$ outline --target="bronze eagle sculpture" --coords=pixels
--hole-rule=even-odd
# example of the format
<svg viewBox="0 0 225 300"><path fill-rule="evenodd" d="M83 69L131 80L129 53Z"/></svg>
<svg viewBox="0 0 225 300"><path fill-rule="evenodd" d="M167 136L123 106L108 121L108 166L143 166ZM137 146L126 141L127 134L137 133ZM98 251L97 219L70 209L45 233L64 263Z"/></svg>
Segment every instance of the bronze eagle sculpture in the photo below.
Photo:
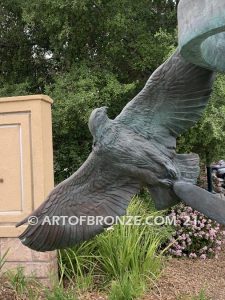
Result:
<svg viewBox="0 0 225 300"><path fill-rule="evenodd" d="M37 217L37 224L29 226L19 237L24 245L38 251L46 251L68 247L89 239L105 230L106 224L89 225L85 223L73 226L69 223L52 225L48 223L43 224L43 220L47 215L50 219L54 216L91 216L114 217L124 215L132 196L139 192L141 186L147 186L158 210L166 209L182 201L219 222L225 225L225 201L195 185L199 174L199 158L197 154L176 154L176 141L177 137L195 124L200 118L209 100L215 75L213 71L197 66L184 60L181 56L178 49L174 54L151 75L145 86L135 98L127 104L119 115L113 120L108 118L106 107L97 108L91 114L89 121L89 129L93 137L93 150L84 164L70 177L55 187L41 206L30 215ZM28 217L16 225L19 226L28 222Z"/></svg>

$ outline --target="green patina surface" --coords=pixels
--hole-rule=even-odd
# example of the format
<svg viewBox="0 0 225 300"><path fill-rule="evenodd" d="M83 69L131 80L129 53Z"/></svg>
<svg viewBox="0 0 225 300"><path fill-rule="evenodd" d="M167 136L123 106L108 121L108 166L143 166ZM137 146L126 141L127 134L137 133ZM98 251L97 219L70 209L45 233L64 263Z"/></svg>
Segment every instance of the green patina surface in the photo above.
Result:
<svg viewBox="0 0 225 300"><path fill-rule="evenodd" d="M224 11L225 7L225 0L203 0L199 1L193 0L181 0L178 10L179 45L180 51L183 57L187 60L193 63L213 70L225 72L225 60L223 59L225 51L225 15Z"/></svg>

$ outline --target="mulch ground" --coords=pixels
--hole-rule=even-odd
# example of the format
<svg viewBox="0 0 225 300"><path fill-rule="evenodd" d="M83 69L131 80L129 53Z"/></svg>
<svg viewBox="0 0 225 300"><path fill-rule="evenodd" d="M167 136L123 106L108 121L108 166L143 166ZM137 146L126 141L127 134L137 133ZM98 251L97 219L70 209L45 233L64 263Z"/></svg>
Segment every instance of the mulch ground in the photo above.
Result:
<svg viewBox="0 0 225 300"><path fill-rule="evenodd" d="M15 292L10 288L8 284L4 279L0 278L0 300L12 300L17 299L16 296Z"/></svg>
<svg viewBox="0 0 225 300"><path fill-rule="evenodd" d="M212 300L225 300L225 249L223 249L220 254L218 259L197 260L185 259L171 259L167 262L160 279L158 280L157 285L150 293L141 299L143 300L167 300L192 299L188 296L198 295L201 290L204 290L207 297Z"/></svg>

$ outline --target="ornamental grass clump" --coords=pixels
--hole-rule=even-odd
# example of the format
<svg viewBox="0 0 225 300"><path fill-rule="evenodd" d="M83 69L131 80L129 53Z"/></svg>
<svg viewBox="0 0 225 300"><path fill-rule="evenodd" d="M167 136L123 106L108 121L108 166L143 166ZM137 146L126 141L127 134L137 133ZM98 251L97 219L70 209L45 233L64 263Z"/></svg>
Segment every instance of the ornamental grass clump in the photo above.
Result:
<svg viewBox="0 0 225 300"><path fill-rule="evenodd" d="M171 246L168 250L169 254L176 257L180 257L199 258L203 259L215 257L217 258L218 254L221 250L221 246L224 240L225 235L225 231L222 231L222 226L215 221L213 221L197 211L192 209L191 207L187 207L182 204L171 210L170 216L174 221L175 231L169 241L169 243Z"/></svg>

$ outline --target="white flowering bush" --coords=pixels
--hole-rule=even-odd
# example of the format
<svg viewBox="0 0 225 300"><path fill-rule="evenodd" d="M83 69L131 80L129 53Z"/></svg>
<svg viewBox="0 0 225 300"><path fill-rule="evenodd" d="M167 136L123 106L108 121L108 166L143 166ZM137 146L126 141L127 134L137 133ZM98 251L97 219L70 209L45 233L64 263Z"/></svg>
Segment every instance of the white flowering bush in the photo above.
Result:
<svg viewBox="0 0 225 300"><path fill-rule="evenodd" d="M203 259L214 257L218 258L218 254L221 250L221 246L224 240L225 235L225 231L222 230L221 225L214 221L213 221L197 211L194 210L190 207L185 206L182 204L171 210L170 217L173 218L175 225L175 230L172 236L168 242L171 246L168 250L170 254L176 257L184 257L195 258L199 257Z"/></svg>

